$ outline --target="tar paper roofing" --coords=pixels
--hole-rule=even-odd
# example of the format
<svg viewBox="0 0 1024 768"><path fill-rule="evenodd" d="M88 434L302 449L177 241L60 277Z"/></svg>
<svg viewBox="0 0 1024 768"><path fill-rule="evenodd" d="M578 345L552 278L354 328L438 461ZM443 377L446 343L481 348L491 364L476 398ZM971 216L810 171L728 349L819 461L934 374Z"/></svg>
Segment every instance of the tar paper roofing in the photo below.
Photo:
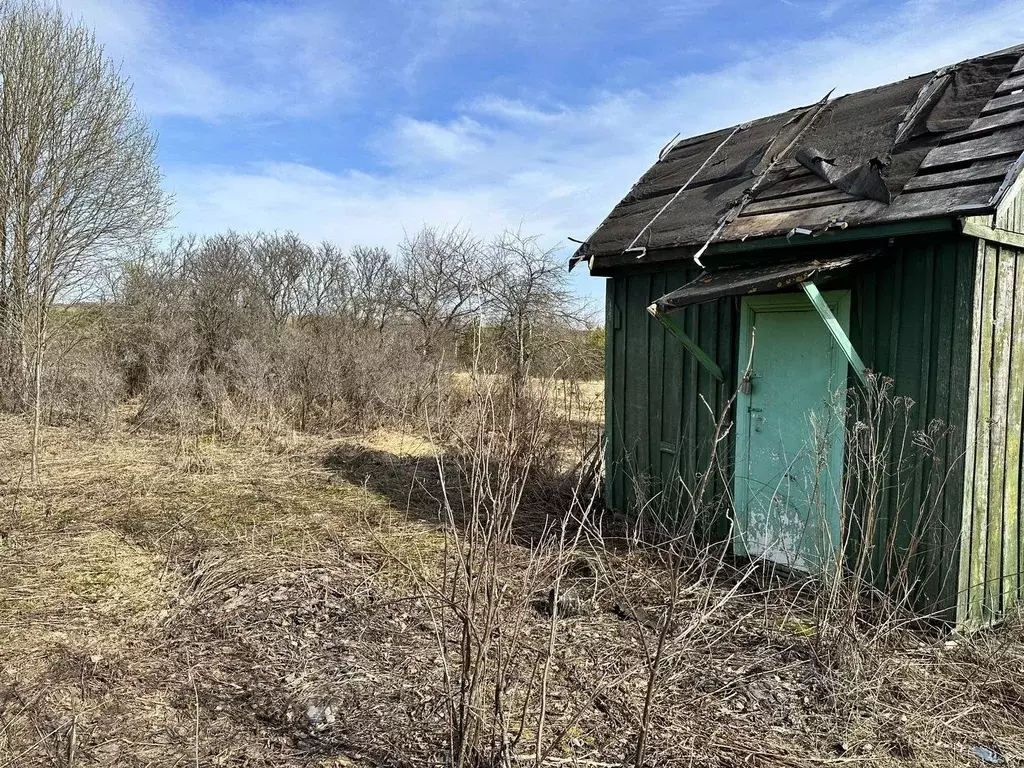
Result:
<svg viewBox="0 0 1024 768"><path fill-rule="evenodd" d="M999 193L1019 174L1024 143L1024 49L1021 45L880 87L839 97L674 143L640 179L575 254L572 262L593 258L592 266L606 267L643 258L648 250L682 247L699 248L710 241L727 242L759 237L816 233L832 228L988 212Z"/></svg>

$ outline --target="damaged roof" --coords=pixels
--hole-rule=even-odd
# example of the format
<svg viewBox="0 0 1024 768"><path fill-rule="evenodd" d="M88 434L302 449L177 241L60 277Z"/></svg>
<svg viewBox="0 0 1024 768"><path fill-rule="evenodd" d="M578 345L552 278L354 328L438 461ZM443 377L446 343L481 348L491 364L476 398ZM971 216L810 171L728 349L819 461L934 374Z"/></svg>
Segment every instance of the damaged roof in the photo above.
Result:
<svg viewBox="0 0 1024 768"><path fill-rule="evenodd" d="M891 84L831 99L675 143L639 180L574 256L573 262L593 257L596 268L642 259L648 250L682 247L699 249L710 241L725 242L795 233L814 234L834 228L991 211L998 191L1020 171L1024 140L1024 50L1023 44Z"/></svg>

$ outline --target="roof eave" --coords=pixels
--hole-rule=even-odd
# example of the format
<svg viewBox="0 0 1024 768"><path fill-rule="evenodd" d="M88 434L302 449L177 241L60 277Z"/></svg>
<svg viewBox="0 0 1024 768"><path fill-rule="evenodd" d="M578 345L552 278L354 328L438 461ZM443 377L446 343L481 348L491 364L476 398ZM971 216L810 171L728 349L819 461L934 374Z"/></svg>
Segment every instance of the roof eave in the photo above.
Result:
<svg viewBox="0 0 1024 768"><path fill-rule="evenodd" d="M889 223L865 225L827 231L817 236L808 235L770 236L715 243L708 248L707 255L751 253L761 251L776 251L783 248L805 248L827 244L897 237L942 232L961 232L960 217L950 215ZM641 261L630 254L595 256L590 275L598 277L605 277L621 272L630 267L673 263L691 259L700 247L696 245L649 250Z"/></svg>

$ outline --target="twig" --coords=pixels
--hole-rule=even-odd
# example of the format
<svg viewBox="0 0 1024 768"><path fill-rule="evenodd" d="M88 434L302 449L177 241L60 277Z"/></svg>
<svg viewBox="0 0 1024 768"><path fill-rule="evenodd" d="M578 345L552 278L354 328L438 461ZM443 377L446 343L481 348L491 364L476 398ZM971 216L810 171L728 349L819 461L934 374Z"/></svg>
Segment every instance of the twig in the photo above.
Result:
<svg viewBox="0 0 1024 768"><path fill-rule="evenodd" d="M200 753L200 707L198 691L194 677L194 668L190 668L189 675L193 690L195 713L194 753L194 760L196 768L201 768Z"/></svg>
<svg viewBox="0 0 1024 768"><path fill-rule="evenodd" d="M78 717L77 714L72 717L71 728L67 751L67 768L74 768L77 746L77 723Z"/></svg>

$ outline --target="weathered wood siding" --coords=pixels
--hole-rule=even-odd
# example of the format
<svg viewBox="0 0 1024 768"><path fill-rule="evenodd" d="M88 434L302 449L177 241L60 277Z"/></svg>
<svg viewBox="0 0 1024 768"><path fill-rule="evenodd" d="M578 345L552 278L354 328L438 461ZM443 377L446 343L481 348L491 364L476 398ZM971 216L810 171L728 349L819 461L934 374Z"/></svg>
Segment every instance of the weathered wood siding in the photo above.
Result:
<svg viewBox="0 0 1024 768"><path fill-rule="evenodd" d="M1008 197L1002 204L994 217L993 226L998 229L1002 229L1019 234L1024 234L1024 189L1015 194L1011 191ZM1024 93L1015 95L1024 99Z"/></svg>
<svg viewBox="0 0 1024 768"><path fill-rule="evenodd" d="M970 625L989 623L1017 603L1021 594L1022 547L1019 520L1022 420L1024 409L1024 264L1020 263L1021 250L978 240L971 369L971 390L966 457L968 480L963 491L963 546L960 562L961 596L957 621ZM1000 228L1016 228L1019 210L1013 205Z"/></svg>
<svg viewBox="0 0 1024 768"><path fill-rule="evenodd" d="M975 276L975 241L968 238L944 235L900 239L893 250L852 282L851 340L869 369L893 379L894 395L911 400L905 445L900 447L899 433L890 454L888 475L874 537L873 570L879 586L899 578L905 581L919 610L953 620L957 601L961 532L962 490L964 484L973 299ZM914 444L914 432L927 434L931 425L933 435L945 435L928 447Z"/></svg>
<svg viewBox="0 0 1024 768"><path fill-rule="evenodd" d="M903 238L870 270L832 288L850 288L852 301L850 336L868 368L894 378L896 394L912 399L911 428L924 431L936 419L951 426L950 434L937 447L934 460L915 465L902 494L890 488L876 536L875 570L881 583L889 579L907 551L914 553L913 579L920 607L952 616L956 605L968 403L975 254L974 240L950 235ZM606 419L608 443L607 502L613 509L630 512L654 493L670 502L695 484L697 473L707 468L715 423L712 411L719 414L734 390L737 370L738 299L726 299L690 308L677 316L684 329L723 367L726 383L720 386L645 309L652 301L695 277L699 270L687 263L668 270L649 266L617 274L607 279ZM725 538L730 531L728 515L718 506L706 529L714 537ZM731 438L726 443L726 472L731 472L735 448ZM724 499L729 484L718 480L713 490ZM786 256L777 250L754 257L778 260ZM930 510L925 522L916 513L921 507ZM891 540L897 552L884 551Z"/></svg>
<svg viewBox="0 0 1024 768"><path fill-rule="evenodd" d="M692 488L698 473L709 467L716 414L720 414L733 390L736 331L735 301L730 299L691 307L675 316L685 332L717 361L727 380L720 385L646 309L654 300L692 280L700 271L687 263L670 270L640 269L607 280L606 374L607 502L612 509L635 512L640 505L661 509L688 505L687 488ZM705 533L720 540L729 534L728 520L719 508L704 524ZM708 495L719 498L726 489L718 479ZM733 454L731 436L724 450L730 461Z"/></svg>

